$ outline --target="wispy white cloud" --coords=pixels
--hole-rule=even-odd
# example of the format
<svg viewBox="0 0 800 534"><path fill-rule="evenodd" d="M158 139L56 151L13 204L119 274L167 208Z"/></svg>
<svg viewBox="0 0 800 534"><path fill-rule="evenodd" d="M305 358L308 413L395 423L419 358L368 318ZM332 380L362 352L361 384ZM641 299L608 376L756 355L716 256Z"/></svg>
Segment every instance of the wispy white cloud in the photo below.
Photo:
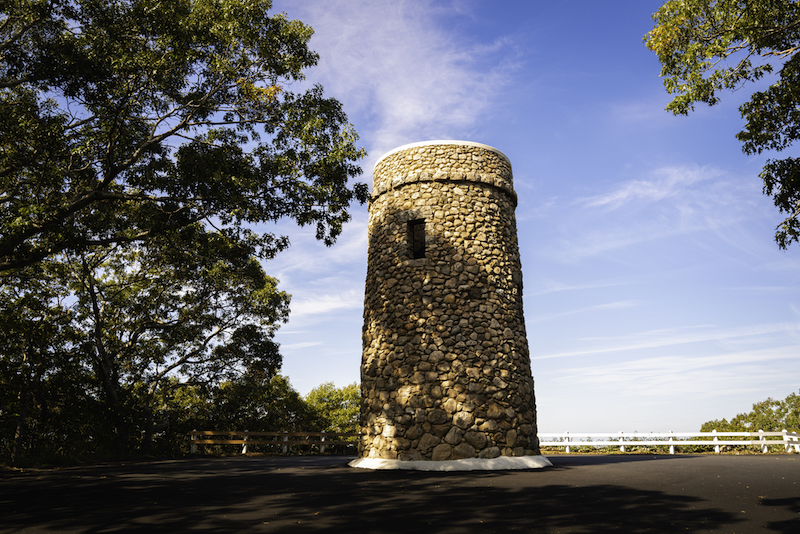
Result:
<svg viewBox="0 0 800 534"><path fill-rule="evenodd" d="M281 344L281 352L285 352L295 350L299 350L316 346L322 345L322 341L318 341L314 342L307 342L289 343L285 343Z"/></svg>
<svg viewBox="0 0 800 534"><path fill-rule="evenodd" d="M542 288L525 293L529 297L533 297L553 293L569 291L581 291L591 289L605 288L623 285L623 282L618 282L614 281L593 283L573 285L564 283L549 279L541 279L536 281Z"/></svg>
<svg viewBox="0 0 800 534"><path fill-rule="evenodd" d="M791 334L800 331L800 326L796 323L779 323L775 324L753 325L740 327L718 328L709 325L681 328L647 331L624 336L600 338L582 338L582 342L590 343L593 347L585 349L533 356L531 360L585 356L624 352L634 350L640 350L711 341L718 342L731 342L738 339L751 338L779 333Z"/></svg>
<svg viewBox="0 0 800 534"><path fill-rule="evenodd" d="M681 168L672 167L657 169L651 176L622 183L614 190L598 195L581 199L578 203L587 208L600 207L611 209L618 209L632 202L647 203L658 202L671 197L675 197L686 194L688 188L702 181L718 178L722 174L719 170L703 168Z"/></svg>
<svg viewBox="0 0 800 534"><path fill-rule="evenodd" d="M559 229L566 237L557 240L557 245L544 252L561 262L572 263L645 243L698 232L720 239L737 240L728 229L753 216L752 199L759 199L757 191L751 192L749 182L741 181L717 168L684 166L657 168L640 178L619 182L607 191L579 198L569 205L562 202Z"/></svg>
<svg viewBox="0 0 800 534"><path fill-rule="evenodd" d="M629 95L622 99L610 102L607 106L609 123L619 125L618 127L629 130L635 128L639 132L655 128L665 128L674 129L680 125L676 117L665 109L670 97L666 92L662 92L659 87L657 91L642 95L637 99L630 99Z"/></svg>
<svg viewBox="0 0 800 534"><path fill-rule="evenodd" d="M619 301L584 307L559 313L546 314L530 317L526 317L526 322L530 323L550 320L578 314L600 312L633 307L639 304L635 301L631 300Z"/></svg>
<svg viewBox="0 0 800 534"><path fill-rule="evenodd" d="M290 235L290 247L269 261L264 262L265 271L279 280L279 288L293 295L293 303L303 299L306 292L312 291L316 294L334 288L338 291L344 289L363 285L363 277L357 273L366 271L367 240L366 215L361 207L352 206L353 219L345 225L344 230L333 247L328 247L316 239L312 228L299 228L286 221L279 226L276 232Z"/></svg>
<svg viewBox="0 0 800 534"><path fill-rule="evenodd" d="M681 355L661 357L643 358L622 362L581 367L571 367L554 380L574 386L601 384L605 388L613 388L617 394L633 396L649 396L674 397L678 401L681 394L690 394L696 397L710 397L728 394L737 389L759 386L762 379L775 381L775 371L780 366L793 363L797 357L797 345L789 345L746 351L721 353L714 355Z"/></svg>
<svg viewBox="0 0 800 534"><path fill-rule="evenodd" d="M458 137L471 129L497 99L496 95L510 84L511 74L516 70L514 44L502 36L488 42L470 41L440 23L443 16L469 16L469 4L444 5L430 0L401 1L395 0L330 0L326 2L299 3L284 1L276 2L275 7L308 23L316 30L310 46L325 53L313 74L314 79L322 81L329 93L342 100L347 110L367 119L369 124L356 124L363 137L368 137L372 159L401 144L427 139Z"/></svg>
<svg viewBox="0 0 800 534"><path fill-rule="evenodd" d="M308 296L297 300L293 300L291 306L292 311L291 316L292 322L307 315L314 315L330 313L361 308L363 305L363 291L353 289L345 292L323 294L316 296Z"/></svg>

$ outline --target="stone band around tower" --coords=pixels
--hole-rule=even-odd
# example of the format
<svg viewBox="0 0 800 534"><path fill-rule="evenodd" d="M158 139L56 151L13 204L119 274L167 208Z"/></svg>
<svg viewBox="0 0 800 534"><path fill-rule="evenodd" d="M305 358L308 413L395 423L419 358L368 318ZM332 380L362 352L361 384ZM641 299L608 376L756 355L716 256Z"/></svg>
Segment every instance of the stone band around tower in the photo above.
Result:
<svg viewBox="0 0 800 534"><path fill-rule="evenodd" d="M500 151L487 145L463 141L428 141L401 146L382 156L375 165L373 183L372 198L374 199L387 192L411 183L439 181L465 181L482 183L502 190L511 197L513 205L516 206L517 196L514 191L511 164L508 158Z"/></svg>

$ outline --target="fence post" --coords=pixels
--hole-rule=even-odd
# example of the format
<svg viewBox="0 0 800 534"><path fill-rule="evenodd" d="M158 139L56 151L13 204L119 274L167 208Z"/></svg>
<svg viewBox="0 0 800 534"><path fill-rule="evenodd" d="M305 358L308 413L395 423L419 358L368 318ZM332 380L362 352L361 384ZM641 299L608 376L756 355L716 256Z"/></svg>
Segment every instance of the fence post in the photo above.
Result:
<svg viewBox="0 0 800 534"><path fill-rule="evenodd" d="M569 432L565 432L565 442L570 443ZM568 455L571 451L571 449L569 445L567 445L565 449L565 451Z"/></svg>
<svg viewBox="0 0 800 534"><path fill-rule="evenodd" d="M288 454L288 444L284 444L283 447L283 452L284 454ZM284 435L284 439L283 440L284 442L288 442L289 435L287 430Z"/></svg>
<svg viewBox="0 0 800 534"><path fill-rule="evenodd" d="M791 451L791 447L794 446L796 452L800 453L800 444L797 442L800 442L800 438L796 432L792 432L788 437L791 442L794 442L794 444L788 446L788 450Z"/></svg>
<svg viewBox="0 0 800 534"><path fill-rule="evenodd" d="M676 454L675 453L675 447L673 443L673 438L671 435L668 440L671 443L669 447L669 453L672 455ZM669 433L672 434L672 432L670 429Z"/></svg>
<svg viewBox="0 0 800 534"><path fill-rule="evenodd" d="M766 444L766 439L764 435L764 431L763 430L759 430L759 439L762 443L761 445L762 453L767 453L768 451L768 447Z"/></svg>
<svg viewBox="0 0 800 534"><path fill-rule="evenodd" d="M245 430L244 439L245 443L242 445L242 449L241 454L247 454L248 450L248 446L246 442L248 441L249 437L248 430Z"/></svg>
<svg viewBox="0 0 800 534"><path fill-rule="evenodd" d="M715 453L719 454L720 452L720 447L717 443L714 450L716 452ZM713 440L713 442L718 443L718 437L715 435L714 435ZM714 429L713 428L712 433L716 435L717 431L718 430Z"/></svg>
<svg viewBox="0 0 800 534"><path fill-rule="evenodd" d="M323 454L325 453L325 443L326 437L324 434L321 436L321 440L320 453Z"/></svg>
<svg viewBox="0 0 800 534"><path fill-rule="evenodd" d="M620 436L618 441L621 443L624 443L623 432L621 431L619 432ZM626 453L626 449L624 444L620 445L620 451L624 453L625 451Z"/></svg>
<svg viewBox="0 0 800 534"><path fill-rule="evenodd" d="M191 435L191 445L190 450L191 454L196 454L197 452L197 446L195 442L197 438L196 429L195 429Z"/></svg>

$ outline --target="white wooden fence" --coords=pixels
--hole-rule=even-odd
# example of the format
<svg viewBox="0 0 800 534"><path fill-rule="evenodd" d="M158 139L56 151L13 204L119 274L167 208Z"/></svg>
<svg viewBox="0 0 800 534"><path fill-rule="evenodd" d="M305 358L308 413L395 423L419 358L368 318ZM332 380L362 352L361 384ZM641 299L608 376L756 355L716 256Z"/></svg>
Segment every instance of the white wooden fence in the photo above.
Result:
<svg viewBox="0 0 800 534"><path fill-rule="evenodd" d="M669 454L675 454L675 448L683 446L699 446L714 447L714 452L719 454L722 446L742 445L760 447L763 453L767 453L770 446L783 446L786 452L794 451L800 453L800 434L784 430L780 432L765 432L761 430L754 432L709 432L677 433L673 432L661 433L628 433L620 432L616 434L602 433L539 433L540 447L564 447L567 454L575 447L619 447L621 452L626 452L626 447L653 446L669 446ZM729 439L719 440L723 437L728 438L742 437L752 439ZM705 438L697 440L688 439L696 437ZM542 438L550 438L549 441Z"/></svg>

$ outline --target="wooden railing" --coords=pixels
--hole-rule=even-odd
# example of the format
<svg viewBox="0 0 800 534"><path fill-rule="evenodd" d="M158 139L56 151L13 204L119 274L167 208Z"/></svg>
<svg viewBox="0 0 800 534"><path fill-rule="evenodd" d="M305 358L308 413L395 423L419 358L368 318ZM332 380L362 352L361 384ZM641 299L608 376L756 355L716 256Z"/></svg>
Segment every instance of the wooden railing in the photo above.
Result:
<svg viewBox="0 0 800 534"><path fill-rule="evenodd" d="M267 445L287 455L291 447L303 445L318 448L320 453L325 453L327 447L336 445L351 446L357 446L357 439L349 440L341 438L358 438L359 433L302 432L260 432L238 431L199 431L195 430L187 433L190 437L191 453L197 453L199 445L242 445L241 453L246 455L249 446L258 445Z"/></svg>
<svg viewBox="0 0 800 534"><path fill-rule="evenodd" d="M644 434L636 433L538 433L541 448L564 447L567 454L576 447L618 447L622 453L633 447L669 447L669 454L675 454L676 447L714 447L714 453L721 453L721 447L730 446L750 446L759 447L763 453L767 453L770 446L782 446L786 452L794 451L800 453L800 434L784 430L780 432L740 432L648 433ZM201 431L194 430L187 433L190 437L191 453L197 453L198 446L213 445L241 445L241 453L246 454L250 445L267 445L272 451L288 454L292 447L304 446L306 450L315 448L321 453L326 453L326 447L338 445L348 447L356 447L358 443L357 439L344 439L359 437L360 433L300 432ZM732 439L738 437L758 439Z"/></svg>
<svg viewBox="0 0 800 534"><path fill-rule="evenodd" d="M675 447L689 446L700 447L714 447L715 453L720 453L723 446L753 446L760 447L763 453L767 453L770 446L783 446L786 452L794 451L800 453L800 434L785 430L781 432L717 432L673 433L675 432L642 434L620 432L616 434L604 433L539 433L540 447L564 447L566 453L570 453L573 447L619 447L621 452L626 452L626 448L644 446L669 446L669 454L675 454ZM729 439L736 437L746 437L759 439ZM694 437L705 438L699 440L685 439ZM541 438L555 438L555 440L545 441ZM592 438L607 438L598 440Z"/></svg>

